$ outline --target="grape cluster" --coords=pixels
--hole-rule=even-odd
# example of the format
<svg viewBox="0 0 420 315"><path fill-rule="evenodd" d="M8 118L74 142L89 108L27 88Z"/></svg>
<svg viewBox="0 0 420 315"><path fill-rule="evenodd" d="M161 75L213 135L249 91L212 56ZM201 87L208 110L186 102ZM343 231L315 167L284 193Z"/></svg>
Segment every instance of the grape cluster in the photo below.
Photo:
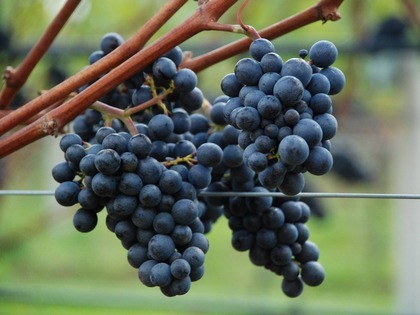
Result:
<svg viewBox="0 0 420 315"><path fill-rule="evenodd" d="M197 86L198 81L197 76L193 71L187 68L179 68L183 58L183 50L178 46L156 59L156 60L120 85L101 97L99 101L120 109L124 109L142 104L149 101L160 93L168 92L168 97L166 99L157 101L153 105L137 114L132 116L134 121L140 123L147 123L153 115L164 113L171 111L176 108L181 108L188 112L194 111L200 108L204 99L203 93ZM105 124L105 120L102 114L93 109L88 109L82 114L76 117L73 123L73 130L77 134L85 141L91 142L95 140L96 131ZM121 45L124 41L122 37L117 33L112 32L105 34L100 42L100 49L92 52L89 58L89 64L95 63ZM127 130L120 120L114 119L108 123L118 132ZM79 89L80 92L87 88L91 84L88 84Z"/></svg>
<svg viewBox="0 0 420 315"><path fill-rule="evenodd" d="M204 234L210 230L212 224L222 213L220 208L208 206L197 198L197 192L211 180L211 166L221 161L222 150L218 147L204 144L197 149L197 162L192 166L188 161L195 149L194 145L188 140L178 140L172 148L177 157L172 159L166 158L167 163L162 163L152 156L154 143L143 133L132 136L123 132L118 133L110 127L101 127L96 134L94 144L85 143L78 134L66 134L61 138L60 147L64 153L65 161L58 164L52 170L53 178L60 183L55 192L55 197L58 203L64 206L80 205L80 209L75 212L72 223L79 232L89 232L96 227L98 220L97 213L106 208L106 226L120 239L122 246L128 250L128 263L138 270L138 275L141 282L148 287L158 286L165 295L170 296L181 295L187 293L193 281L199 280L204 275L204 258L209 246L208 241ZM149 133L162 136L168 131L165 118L173 121L166 115L152 117L149 126ZM154 119L158 119L157 126L153 125Z"/></svg>
<svg viewBox="0 0 420 315"><path fill-rule="evenodd" d="M282 277L282 290L288 297L298 297L302 292L304 283L310 286L318 286L324 281L325 272L322 266L318 261L319 251L315 243L309 241L309 230L306 223L310 215L310 209L304 202L292 200L285 201L281 199L274 200L270 197L235 197L230 199L225 211L232 234L231 242L234 249L241 252L248 251L249 260L255 265L263 267ZM257 192L267 192L265 188L257 186L251 190Z"/></svg>
<svg viewBox="0 0 420 315"><path fill-rule="evenodd" d="M333 43L323 40L316 43L307 51L300 51L301 58L292 58L283 63L282 59L275 51L274 45L266 39L253 40L249 50L252 57L240 59L237 63L233 73L227 74L222 80L221 85L222 91L230 98L222 105L225 122L240 130L238 138L239 145L244 151L244 162L257 173L261 184L268 189L276 189L288 195L294 195L302 191L305 183L303 173L308 172L315 175L324 175L331 169L333 163L330 140L337 132L337 122L332 113L332 101L330 96L339 93L345 85L345 78L341 70L332 66L338 55L337 49ZM309 54L310 62L303 60Z"/></svg>
<svg viewBox="0 0 420 315"><path fill-rule="evenodd" d="M338 55L335 46L327 41L316 42L309 50L299 51L300 58L292 58L284 63L269 40L257 39L250 46L251 58L240 59L234 72L225 76L220 84L224 94L216 98L211 106L197 86L197 76L192 70L179 68L184 53L177 46L99 100L110 105L123 109L151 103L131 116L137 135L129 134L123 123L117 119L107 118L94 109L88 109L73 122L74 133L64 135L59 144L66 160L53 167L52 176L59 184L55 192L56 201L63 206L80 205L73 218L74 227L81 232L89 232L97 226L99 212L106 208L106 225L117 237L127 252L128 263L138 270L138 278L147 287L159 287L165 296L183 295L189 291L192 282L203 277L205 255L210 246L205 235L222 215L228 218L233 248L239 251L248 251L251 262L283 277L282 290L289 297L300 296L304 285L317 286L323 282L325 275L324 268L318 263L319 249L309 238L309 231L306 225L310 215L310 206L294 197L276 199L270 196L246 197L207 196L200 192L244 192L267 193L279 191L293 196L303 190L305 172L323 176L331 167L330 140L336 133L337 123L333 115L330 95L337 94L344 87L345 79L340 69L331 67ZM99 50L90 54L89 63L95 63L124 41L116 32L103 36ZM304 61L309 54L310 62Z"/></svg>
<svg viewBox="0 0 420 315"><path fill-rule="evenodd" d="M229 227L232 231L231 243L234 249L241 252L248 252L249 259L254 265L263 267L282 277L282 290L288 297L297 297L302 293L304 285L317 286L324 282L325 272L322 266L318 261L319 251L315 243L309 241L309 230L305 223L309 220L311 210L307 204L293 197L276 199L270 196L246 197L237 196L228 198L227 197L205 197L205 202L209 205L217 207L223 206L224 215L228 220ZM212 170L212 183L207 187L206 192L227 192L231 191L269 194L269 190L261 185L258 174L249 167L243 160L244 150L237 144L239 130L230 125L226 125L222 130L212 133L212 138L216 138L219 145L223 150L222 164ZM213 106L209 116L217 119L218 113L218 106Z"/></svg>

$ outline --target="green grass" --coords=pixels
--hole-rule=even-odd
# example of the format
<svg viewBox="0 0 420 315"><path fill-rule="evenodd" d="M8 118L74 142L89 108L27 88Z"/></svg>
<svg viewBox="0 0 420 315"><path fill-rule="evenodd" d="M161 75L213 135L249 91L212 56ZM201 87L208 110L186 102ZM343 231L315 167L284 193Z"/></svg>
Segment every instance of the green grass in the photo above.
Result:
<svg viewBox="0 0 420 315"><path fill-rule="evenodd" d="M42 285L27 285L23 286L9 285L5 287L0 287L0 314L47 314L55 312L61 314L72 312L79 314L95 314L101 312L105 314L130 314L134 312L138 314L262 314L345 314L375 315L390 313L386 305L368 306L355 304L356 300L336 300L332 299L315 301L289 300L270 298L258 295L249 295L223 294L214 292L206 293L199 290L192 292L185 296L174 298L162 298L157 291L149 290L140 294L134 287L127 287L123 288L118 285L113 287L103 287L72 285Z"/></svg>

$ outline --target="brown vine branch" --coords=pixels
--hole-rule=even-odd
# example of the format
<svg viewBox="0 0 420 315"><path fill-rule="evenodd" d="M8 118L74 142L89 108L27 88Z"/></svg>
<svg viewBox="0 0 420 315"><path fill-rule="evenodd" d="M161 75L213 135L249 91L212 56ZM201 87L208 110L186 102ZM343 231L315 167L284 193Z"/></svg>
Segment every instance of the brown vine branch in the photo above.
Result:
<svg viewBox="0 0 420 315"><path fill-rule="evenodd" d="M100 112L105 116L103 117L109 117L111 122L113 120L112 119L116 118L122 121L127 128L130 133L130 134L134 135L138 133L138 132L133 121L129 115L127 115L125 111L121 109L113 107L109 105L98 101L91 105L91 108L96 110Z"/></svg>
<svg viewBox="0 0 420 315"><path fill-rule="evenodd" d="M317 4L303 11L259 31L260 36L271 40L281 36L302 27L317 21L325 21L329 20L334 21L340 19L340 15L337 10L344 0L320 0ZM197 72L201 71L211 66L243 52L247 50L252 40L251 38L243 38L241 39L219 48L194 58L184 60L181 66L187 68L189 68Z"/></svg>
<svg viewBox="0 0 420 315"><path fill-rule="evenodd" d="M22 125L27 125L35 121L43 116L53 109L63 104L65 100L66 99L64 99L57 102L45 109L39 113L31 117L26 121L23 122ZM3 109L5 110L0 110L0 118L2 118L10 114L16 110L14 109Z"/></svg>
<svg viewBox="0 0 420 315"><path fill-rule="evenodd" d="M244 2L239 9L237 13L237 19L239 24L246 32L249 31L249 26L248 26L243 23L242 16L243 11L247 5L249 1L250 0L245 0Z"/></svg>
<svg viewBox="0 0 420 315"><path fill-rule="evenodd" d="M108 92L116 86L135 74L140 70L152 62L157 56L161 55L205 29L208 21L216 21L238 0L214 0L202 4L192 15L179 25L168 33L157 40L152 44L146 47L124 62L60 107L54 110L35 122L23 128L6 138L0 140L0 157L5 156L47 135L56 135L58 131L85 109L95 102L100 96Z"/></svg>
<svg viewBox="0 0 420 315"><path fill-rule="evenodd" d="M37 64L47 51L65 24L79 4L81 0L67 0L66 2L48 27L43 35L26 56L22 63L15 69L9 66L5 70L3 77L5 79L5 83L0 93L0 108L7 108L13 100L17 93L24 84Z"/></svg>
<svg viewBox="0 0 420 315"><path fill-rule="evenodd" d="M210 22L215 22L238 0L214 0L202 3L195 13L171 31L121 64L76 96L30 125L18 131L7 138L0 140L0 157L5 156L36 140L48 135L54 135L81 112L92 104L102 95L108 92L149 64L158 56L166 52L172 48L202 31L208 29ZM343 0L320 0L317 5L313 6L302 12L269 27L261 31L261 36L272 39L316 21L338 20L340 16L337 10ZM245 38L196 58L187 60L183 63L183 67L189 67L195 71L199 71L221 61L247 50L252 39ZM50 98L38 100L38 112L51 103L51 95L57 97L63 95L63 88L59 85L40 97L50 94ZM0 135L6 130L1 124L8 121L4 118L0 120ZM121 53L121 49L117 49L114 54ZM74 90L65 90L67 95ZM84 75L92 75L89 70ZM68 81L64 86L68 89ZM175 0L168 2L174 4ZM87 79L86 83L92 81ZM109 59L108 64L113 59Z"/></svg>
<svg viewBox="0 0 420 315"><path fill-rule="evenodd" d="M0 135L1 135L27 120L57 101L66 97L80 87L93 81L139 51L146 43L188 0L171 0L158 11L152 19L145 23L141 29L118 48L98 61L64 81L47 92L29 102L0 120Z"/></svg>

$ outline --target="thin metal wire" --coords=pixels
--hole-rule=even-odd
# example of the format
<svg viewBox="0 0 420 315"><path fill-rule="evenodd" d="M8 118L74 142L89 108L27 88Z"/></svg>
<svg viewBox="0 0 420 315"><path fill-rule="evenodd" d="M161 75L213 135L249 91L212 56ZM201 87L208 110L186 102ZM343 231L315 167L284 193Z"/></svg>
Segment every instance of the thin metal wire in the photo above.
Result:
<svg viewBox="0 0 420 315"><path fill-rule="evenodd" d="M278 192L214 192L210 192L202 191L199 196L218 197L230 197L234 196L243 197L263 197L267 196L285 198L297 197L318 198L348 198L371 199L420 199L420 194L396 194L374 193L329 193L307 192L303 192L293 196L286 195L282 193Z"/></svg>
<svg viewBox="0 0 420 315"><path fill-rule="evenodd" d="M11 196L42 196L42 195L46 196L50 195L54 195L54 191L44 190L0 190L0 196L4 195Z"/></svg>
<svg viewBox="0 0 420 315"><path fill-rule="evenodd" d="M420 199L420 194L410 194L366 193L332 193L310 192L303 192L293 196L286 195L279 192L216 192L200 191L198 196L207 197L265 197L269 196L277 198L305 197L306 198L345 198L356 199L354 198L363 199ZM50 190L0 190L0 196L47 196L54 195L54 191Z"/></svg>

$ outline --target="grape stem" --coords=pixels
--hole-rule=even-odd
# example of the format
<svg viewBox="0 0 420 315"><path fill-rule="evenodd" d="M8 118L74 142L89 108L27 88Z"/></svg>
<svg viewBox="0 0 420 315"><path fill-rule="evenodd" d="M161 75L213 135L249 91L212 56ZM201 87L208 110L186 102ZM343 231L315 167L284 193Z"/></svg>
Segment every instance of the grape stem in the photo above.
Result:
<svg viewBox="0 0 420 315"><path fill-rule="evenodd" d="M256 30L252 26L246 25L243 23L242 16L243 11L247 5L249 1L250 0L245 0L239 9L237 13L237 19L240 26L244 31L246 35L252 39L253 40L260 38L262 38L261 37Z"/></svg>
<svg viewBox="0 0 420 315"><path fill-rule="evenodd" d="M181 163L186 163L191 166L195 164L193 163L197 163L197 161L195 158L194 160L195 152L184 157L178 157L174 159L169 161L163 162L163 164L165 167L169 167L180 164Z"/></svg>
<svg viewBox="0 0 420 315"><path fill-rule="evenodd" d="M205 30L221 31L242 34L246 35L248 33L239 25L225 24L212 21L209 21L205 27Z"/></svg>
<svg viewBox="0 0 420 315"><path fill-rule="evenodd" d="M170 114L162 100L172 93L175 88L172 81L169 88L158 94L154 85L152 77L148 80L151 85L151 89L153 94L153 98L145 102L134 107L128 108L124 110L114 107L102 102L98 101L95 102L89 107L100 112L104 116L106 121L111 124L113 119L118 119L122 121L129 131L132 136L138 134L138 131L133 120L132 120L131 116L139 112L147 109L155 105L159 106L163 109L165 114Z"/></svg>
<svg viewBox="0 0 420 315"><path fill-rule="evenodd" d="M319 21L338 21L341 17L338 9L344 0L320 0L316 5L312 6L305 10L263 29L258 32L261 37L271 40L293 31L309 24ZM246 51L253 40L249 36L241 39L196 57L192 58L185 58L181 66L185 68L189 68L195 72L199 72L209 67Z"/></svg>
<svg viewBox="0 0 420 315"><path fill-rule="evenodd" d="M10 66L6 67L3 76L5 83L0 93L0 109L7 109L17 93L24 84L37 64L47 51L61 30L77 7L82 0L67 0L66 2L53 20L37 43L32 48L23 61L16 69Z"/></svg>

